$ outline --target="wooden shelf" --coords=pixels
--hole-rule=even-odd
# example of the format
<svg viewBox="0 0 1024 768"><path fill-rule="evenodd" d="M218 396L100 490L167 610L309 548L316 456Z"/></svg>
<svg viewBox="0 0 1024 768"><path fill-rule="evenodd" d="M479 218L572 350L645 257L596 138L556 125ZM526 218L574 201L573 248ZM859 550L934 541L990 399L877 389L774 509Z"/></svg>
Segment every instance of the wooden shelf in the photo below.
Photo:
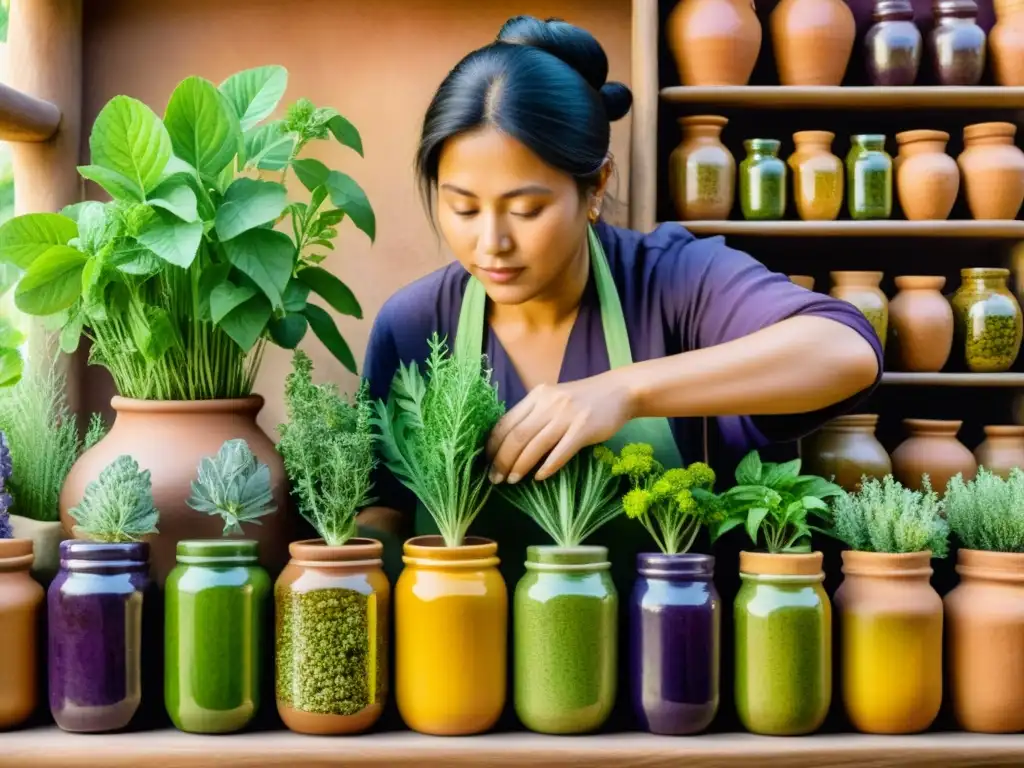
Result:
<svg viewBox="0 0 1024 768"><path fill-rule="evenodd" d="M993 109L1024 109L1024 87L975 86L845 87L810 86L676 86L661 89L661 99L669 103L711 105L718 107L737 107L787 109L793 108L808 109L904 109L908 108Z"/></svg>
<svg viewBox="0 0 1024 768"><path fill-rule="evenodd" d="M1004 239L1024 239L1024 220L953 220L931 221L882 220L859 221L847 220L825 221L811 221L793 220L771 221L726 220L718 221L697 220L677 222L694 234L707 235L814 237L949 237Z"/></svg>
<svg viewBox="0 0 1024 768"><path fill-rule="evenodd" d="M720 734L686 737L660 737L637 733L572 737L543 736L526 732L468 737L430 737L406 732L334 737L309 737L281 731L217 736L198 736L169 731L108 735L72 735L51 727L4 733L0 765L21 768L138 768L141 764L154 768L271 768L300 765L310 768L414 765L418 768L457 766L480 768L543 768L556 765L572 768L676 768L680 767L748 768L755 761L760 768L811 768L864 765L912 768L941 765L947 768L1018 765L1024 752L1024 736L941 733L907 736L826 735L790 738L761 737L748 734Z"/></svg>
<svg viewBox="0 0 1024 768"><path fill-rule="evenodd" d="M1024 374L1020 373L924 373L884 372L881 384L888 385L917 386L976 387L1024 388Z"/></svg>

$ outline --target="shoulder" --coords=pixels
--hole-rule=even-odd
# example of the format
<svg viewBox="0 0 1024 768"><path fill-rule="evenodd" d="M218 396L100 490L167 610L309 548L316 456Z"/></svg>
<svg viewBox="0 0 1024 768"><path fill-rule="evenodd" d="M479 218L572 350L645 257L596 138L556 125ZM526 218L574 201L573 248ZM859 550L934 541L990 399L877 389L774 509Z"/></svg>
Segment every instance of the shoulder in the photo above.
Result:
<svg viewBox="0 0 1024 768"><path fill-rule="evenodd" d="M635 278L647 284L653 279L657 284L671 277L677 279L684 275L694 278L699 277L718 260L724 258L734 267L745 262L757 263L746 254L726 246L723 237L698 238L678 223L663 223L650 232L645 233L600 223L597 230L613 270L619 279Z"/></svg>

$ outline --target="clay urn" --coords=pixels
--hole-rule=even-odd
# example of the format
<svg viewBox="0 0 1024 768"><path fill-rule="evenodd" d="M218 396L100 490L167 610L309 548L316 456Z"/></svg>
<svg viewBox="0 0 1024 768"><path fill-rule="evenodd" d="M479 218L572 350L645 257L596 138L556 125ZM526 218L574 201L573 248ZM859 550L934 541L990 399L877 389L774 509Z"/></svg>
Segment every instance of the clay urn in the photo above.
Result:
<svg viewBox="0 0 1024 768"><path fill-rule="evenodd" d="M990 471L1005 478L1009 476L1010 472L1013 468L1024 469L1024 426L1016 425L990 425L983 427L986 438L975 450L974 454L979 466L983 466Z"/></svg>
<svg viewBox="0 0 1024 768"><path fill-rule="evenodd" d="M994 3L997 21L989 33L988 40L994 78L997 84L1003 86L1024 86L1024 0L998 0Z"/></svg>
<svg viewBox="0 0 1024 768"><path fill-rule="evenodd" d="M804 440L801 450L801 458L808 473L831 479L847 491L855 492L860 489L862 477L881 479L893 471L889 455L874 435L879 418L878 414L848 414L831 419L815 434Z"/></svg>
<svg viewBox="0 0 1024 768"><path fill-rule="evenodd" d="M894 163L898 197L902 210L908 220L945 220L949 215L955 202L959 188L960 172L956 161L946 153L945 148L950 137L947 132L931 130L913 130L896 134L899 151Z"/></svg>
<svg viewBox="0 0 1024 768"><path fill-rule="evenodd" d="M976 476L977 462L972 452L957 439L957 434L963 423L959 420L938 420L909 418L902 420L910 435L892 452L893 475L903 486L916 490L922 490L922 474L928 474L932 489L942 497L949 480L960 472L968 482Z"/></svg>
<svg viewBox="0 0 1024 768"><path fill-rule="evenodd" d="M668 45L674 57L682 84L688 86L740 86L748 84L759 53L762 39L762 31L752 0L680 0L668 17L666 33Z"/></svg>
<svg viewBox="0 0 1024 768"><path fill-rule="evenodd" d="M815 283L815 277L808 275L788 275L789 280L793 283L802 287L808 290L813 291Z"/></svg>
<svg viewBox="0 0 1024 768"><path fill-rule="evenodd" d="M1004 220L1016 218L1024 200L1024 153L1015 145L1016 125L1008 122L988 122L966 126L963 131L965 148L957 159L963 178L967 202L973 218Z"/></svg>
<svg viewBox="0 0 1024 768"><path fill-rule="evenodd" d="M844 0L781 0L770 14L770 27L774 52L780 83L784 85L837 86L841 84L852 52L856 31L853 13Z"/></svg>
<svg viewBox="0 0 1024 768"><path fill-rule="evenodd" d="M889 347L900 370L908 372L938 372L944 367L950 356L954 333L954 316L950 303L941 292L946 282L943 276L898 276L894 280L899 293L889 302Z"/></svg>
<svg viewBox="0 0 1024 768"><path fill-rule="evenodd" d="M736 162L721 140L721 134L728 121L725 117L709 115L697 115L677 119L682 131L682 140L672 152L669 161L669 179L670 193L679 219L684 221L701 220L723 220L728 218L733 206L736 180Z"/></svg>
<svg viewBox="0 0 1024 768"><path fill-rule="evenodd" d="M798 214L802 220L836 220L842 206L844 190L844 165L842 160L831 151L834 133L827 131L810 130L793 133L795 150L787 160L793 179L793 194Z"/></svg>
<svg viewBox="0 0 1024 768"><path fill-rule="evenodd" d="M879 271L834 271L829 273L834 285L829 294L834 298L840 299L852 304L865 315L875 331L884 349L888 334L888 300L879 286L884 274Z"/></svg>

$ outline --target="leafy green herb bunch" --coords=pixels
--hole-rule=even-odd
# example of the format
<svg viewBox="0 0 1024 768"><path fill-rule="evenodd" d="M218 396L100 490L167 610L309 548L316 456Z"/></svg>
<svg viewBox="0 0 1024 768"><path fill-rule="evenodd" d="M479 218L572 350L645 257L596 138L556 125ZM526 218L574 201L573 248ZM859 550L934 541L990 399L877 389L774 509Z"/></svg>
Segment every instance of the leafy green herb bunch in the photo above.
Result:
<svg viewBox="0 0 1024 768"><path fill-rule="evenodd" d="M1024 470L1013 468L1006 479L981 466L975 478L965 482L961 473L949 480L944 498L946 516L951 529L963 546L969 549L999 552L1024 552Z"/></svg>
<svg viewBox="0 0 1024 768"><path fill-rule="evenodd" d="M268 466L257 459L244 439L234 439L224 442L216 456L202 458L199 465L197 479L191 483L191 494L186 503L193 509L206 514L221 517L224 522L223 535L243 534L243 523L261 525L259 518L275 511L276 505L272 497L270 470Z"/></svg>
<svg viewBox="0 0 1024 768"><path fill-rule="evenodd" d="M143 536L158 532L157 525L159 515L154 505L150 474L149 470L141 470L135 460L128 455L121 455L103 469L98 479L89 483L79 505L69 510L69 514L76 522L74 532L93 541L111 543L127 543L140 541Z"/></svg>

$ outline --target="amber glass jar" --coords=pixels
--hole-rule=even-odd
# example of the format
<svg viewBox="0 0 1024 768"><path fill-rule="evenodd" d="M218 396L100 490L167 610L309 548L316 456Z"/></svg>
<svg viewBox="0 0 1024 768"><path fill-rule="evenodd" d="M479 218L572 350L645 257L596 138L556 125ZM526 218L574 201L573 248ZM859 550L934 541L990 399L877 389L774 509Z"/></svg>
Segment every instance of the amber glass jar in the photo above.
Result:
<svg viewBox="0 0 1024 768"><path fill-rule="evenodd" d="M971 372L1003 372L1009 370L1017 358L1022 338L1022 315L1019 303L1007 285L1010 270L1002 268L970 268L961 270L962 282L951 301L956 320L955 329L957 344Z"/></svg>

